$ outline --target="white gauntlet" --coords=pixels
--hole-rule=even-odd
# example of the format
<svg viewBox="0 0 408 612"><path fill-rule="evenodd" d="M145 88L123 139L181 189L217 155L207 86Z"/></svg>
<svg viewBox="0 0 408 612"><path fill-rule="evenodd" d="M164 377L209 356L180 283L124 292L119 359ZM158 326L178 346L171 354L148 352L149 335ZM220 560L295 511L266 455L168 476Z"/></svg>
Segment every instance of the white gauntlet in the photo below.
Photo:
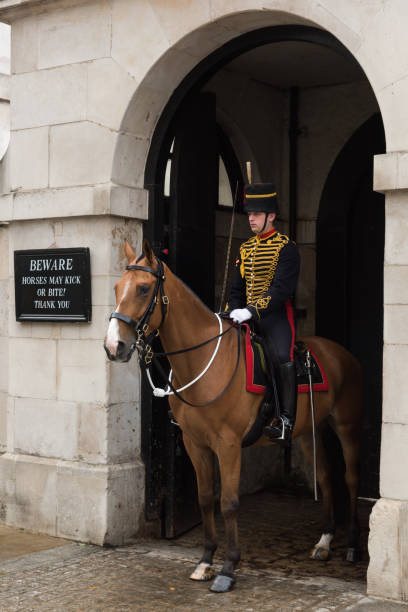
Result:
<svg viewBox="0 0 408 612"><path fill-rule="evenodd" d="M229 315L232 320L237 323L241 323L245 321L250 319L252 316L251 312L246 308L241 308L243 309L234 309Z"/></svg>

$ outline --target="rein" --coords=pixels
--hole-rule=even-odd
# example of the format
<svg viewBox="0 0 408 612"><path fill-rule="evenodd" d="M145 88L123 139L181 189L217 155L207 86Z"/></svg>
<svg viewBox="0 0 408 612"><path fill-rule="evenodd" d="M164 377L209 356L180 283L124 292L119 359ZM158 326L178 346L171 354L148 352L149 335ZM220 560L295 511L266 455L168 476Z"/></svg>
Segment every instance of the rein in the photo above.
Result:
<svg viewBox="0 0 408 612"><path fill-rule="evenodd" d="M145 370L154 395L158 397L163 397L174 394L181 402L193 407L205 407L215 402L223 396L231 385L238 370L241 352L240 328L237 327L238 352L235 368L231 378L224 390L212 400L204 404L194 404L184 399L179 393L196 383L207 371L214 360L219 348L222 337L233 329L233 325L223 332L221 319L218 314L214 314L219 319L220 333L213 337L197 345L175 351L163 352L154 354L151 344L152 340L159 335L159 329L163 325L167 311L169 300L164 293L164 286L165 277L163 264L160 259L156 257L158 269L132 264L126 266L126 270L138 270L150 273L156 277L156 283L150 303L138 322L133 319L119 312L112 312L109 321L113 318L118 319L133 327L137 333L136 341L130 346L129 359L136 348L138 351L140 364ZM214 353L204 370L192 381L177 390L171 382L172 370L168 379L156 358L159 357L180 354L201 348L214 340L218 340ZM160 291L161 319L159 326L149 336L145 335L147 331L150 319L157 304ZM166 389L157 388L153 384L150 373L150 367L154 359L161 378L167 382Z"/></svg>

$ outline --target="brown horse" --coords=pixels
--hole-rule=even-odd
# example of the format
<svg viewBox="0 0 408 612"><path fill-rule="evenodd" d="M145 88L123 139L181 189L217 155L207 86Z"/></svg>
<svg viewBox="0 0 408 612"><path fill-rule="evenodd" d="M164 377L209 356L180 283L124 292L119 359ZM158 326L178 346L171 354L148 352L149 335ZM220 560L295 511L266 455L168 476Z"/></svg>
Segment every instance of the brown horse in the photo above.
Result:
<svg viewBox="0 0 408 612"><path fill-rule="evenodd" d="M231 589L235 581L234 571L240 559L237 522L238 498L241 464L241 444L255 420L262 397L246 391L245 359L240 358L237 367L238 343L244 339L233 331L220 338L219 349L209 368L199 380L180 393L187 404L174 395L169 396L170 407L183 432L183 440L196 472L205 543L203 556L190 577L195 580L210 580L214 574L212 566L213 556L217 546L214 520L213 453L218 457L221 479L221 510L225 521L227 540L227 551L223 567L211 586L211 591L222 592ZM142 254L138 259L129 244L124 245L129 266L116 286L116 309L112 316L105 341L105 349L111 360L128 361L136 345L144 347L146 357L145 336L158 329L165 352L176 351L200 344L220 333L230 328L230 324L217 318L186 285L171 272L168 267L155 257L148 242L144 241ZM359 442L362 407L362 378L360 366L353 356L334 342L318 337L302 338L314 351L324 368L329 382L329 390L315 393L315 410L318 435L317 458L317 478L322 494L325 513L325 523L322 536L311 552L311 559L328 559L335 528L330 471L319 433L321 424L329 419L341 441L346 467L345 479L350 495L350 519L348 561L356 561L359 551L359 526L356 512L359 465ZM169 355L173 376L173 386L178 390L194 379L205 369L214 353L215 340L192 351ZM298 437L307 460L312 461L312 427L308 393L299 394L297 417L293 437ZM272 443L261 437L257 444L267 445ZM214 403L208 403L226 390Z"/></svg>

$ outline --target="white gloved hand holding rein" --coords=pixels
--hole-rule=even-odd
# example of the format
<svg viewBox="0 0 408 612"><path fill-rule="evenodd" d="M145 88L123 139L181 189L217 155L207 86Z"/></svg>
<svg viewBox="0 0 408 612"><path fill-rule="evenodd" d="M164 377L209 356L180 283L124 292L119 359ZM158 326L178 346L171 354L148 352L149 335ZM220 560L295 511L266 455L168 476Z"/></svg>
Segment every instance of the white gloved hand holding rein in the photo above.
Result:
<svg viewBox="0 0 408 612"><path fill-rule="evenodd" d="M237 323L242 323L247 320L249 320L252 316L251 312L246 308L241 308L243 309L234 309L229 315L232 320Z"/></svg>

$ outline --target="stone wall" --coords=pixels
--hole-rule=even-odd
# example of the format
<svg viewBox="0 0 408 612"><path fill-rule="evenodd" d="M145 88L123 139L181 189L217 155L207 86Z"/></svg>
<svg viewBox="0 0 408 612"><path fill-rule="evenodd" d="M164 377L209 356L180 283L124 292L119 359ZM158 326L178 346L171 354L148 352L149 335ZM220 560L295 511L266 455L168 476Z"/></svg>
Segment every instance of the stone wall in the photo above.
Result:
<svg viewBox="0 0 408 612"><path fill-rule="evenodd" d="M384 419L381 466L381 499L373 515L370 551L369 589L372 594L406 599L406 538L397 540L396 533L405 533L405 513L380 511L383 506L406 503L405 473L399 471L406 457L406 422L404 408L408 400L408 392L400 378L401 362L395 367L395 355L406 355L407 306L405 296L393 290L404 277L408 261L406 231L408 125L406 119L408 88L408 57L406 46L407 3L403 0L387 3L377 0L335 3L329 0L219 0L212 2L109 0L85 3L1 0L0 19L12 22L12 138L10 156L11 191L0 199L2 220L11 222L7 247L3 238L1 253L23 246L91 246L94 290L101 281L104 295L117 273L120 256L119 242L111 242L128 233L136 246L142 232L139 223L147 214L143 177L146 158L155 124L171 94L188 72L210 53L241 33L267 26L295 23L320 27L334 34L359 61L376 95L384 122L388 152L375 167L376 187L387 193L386 267L387 302L385 310ZM95 296L95 320L88 326L68 328L15 324L11 313L7 332L10 340L7 453L0 458L1 492L7 522L70 537L98 542L119 542L136 529L142 507L142 466L128 449L137 440L113 424L116 409L122 418L128 419L127 401L118 392L129 378L137 384L137 375L122 368L117 374L99 355L97 345L101 344L109 304ZM398 551L398 570L392 583L386 581L386 569L391 551ZM2 293L9 282L8 304L13 311L12 268L6 273L1 266ZM104 423L92 446L86 433L100 418ZM66 445L51 438L63 435L65 423L69 432ZM80 449L100 459L95 464L80 456ZM380 533L390 533L390 548L382 545ZM19 431L27 416L32 432ZM36 423L38 414L47 434ZM89 366L90 376L82 374ZM62 424L55 417L58 410Z"/></svg>

